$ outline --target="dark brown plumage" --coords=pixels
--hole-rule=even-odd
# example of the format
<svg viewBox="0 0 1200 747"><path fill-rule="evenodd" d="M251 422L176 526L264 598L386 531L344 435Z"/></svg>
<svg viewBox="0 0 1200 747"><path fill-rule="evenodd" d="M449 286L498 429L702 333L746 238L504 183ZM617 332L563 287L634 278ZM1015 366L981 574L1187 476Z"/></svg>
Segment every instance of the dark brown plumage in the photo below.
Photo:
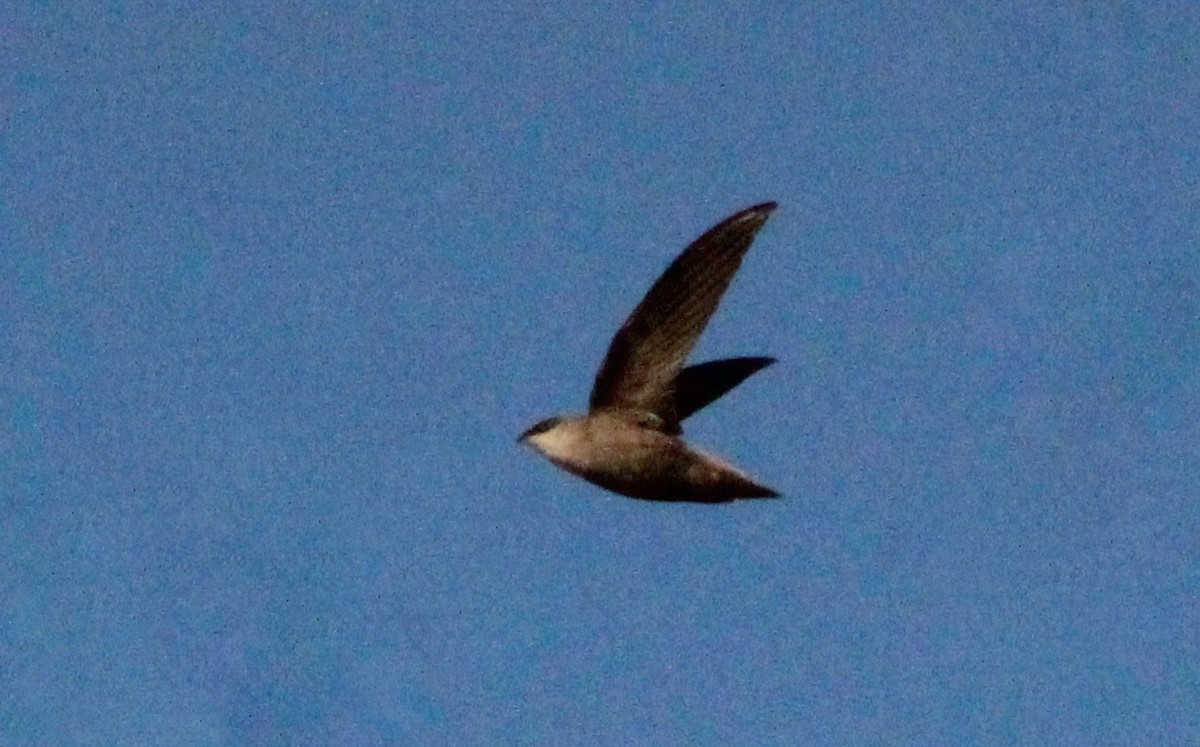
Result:
<svg viewBox="0 0 1200 747"><path fill-rule="evenodd" d="M687 247L666 269L616 334L596 378L590 400L590 409L623 408L653 412L675 426L683 417L674 410L673 385L694 345L710 320L757 233L776 207L776 203L768 202L744 210L719 223Z"/></svg>

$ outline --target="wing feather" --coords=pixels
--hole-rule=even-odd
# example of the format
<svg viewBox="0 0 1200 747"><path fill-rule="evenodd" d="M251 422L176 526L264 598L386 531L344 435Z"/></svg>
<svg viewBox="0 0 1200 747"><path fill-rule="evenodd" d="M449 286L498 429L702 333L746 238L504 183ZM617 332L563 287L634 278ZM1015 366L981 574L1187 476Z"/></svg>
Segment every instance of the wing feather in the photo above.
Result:
<svg viewBox="0 0 1200 747"><path fill-rule="evenodd" d="M614 337L596 378L590 400L591 410L614 408L642 410L656 414L669 426L678 426L678 415L675 411L673 385L694 345L714 313L753 240L776 206L772 201L743 210L719 223L686 248L661 275Z"/></svg>

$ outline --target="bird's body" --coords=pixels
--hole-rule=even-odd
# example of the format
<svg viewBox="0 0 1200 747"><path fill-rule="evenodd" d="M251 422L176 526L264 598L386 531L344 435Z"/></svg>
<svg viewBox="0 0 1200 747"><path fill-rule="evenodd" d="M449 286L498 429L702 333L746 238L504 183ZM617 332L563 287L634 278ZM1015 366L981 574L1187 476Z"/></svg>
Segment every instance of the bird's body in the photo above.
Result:
<svg viewBox="0 0 1200 747"><path fill-rule="evenodd" d="M608 490L634 498L673 501L722 502L741 497L774 497L776 493L720 459L689 446L679 437L648 426L633 413L610 411L596 414L559 418L552 428L525 437L531 444L556 465Z"/></svg>
<svg viewBox="0 0 1200 747"><path fill-rule="evenodd" d="M588 414L545 419L526 431L520 438L562 468L608 490L635 498L666 501L723 502L741 498L774 497L778 494L721 459L688 446L681 438L681 422L774 360L760 357L724 359L684 368L684 362L714 311L753 239L776 204L764 203L731 216L696 240L671 264L617 333L596 378Z"/></svg>

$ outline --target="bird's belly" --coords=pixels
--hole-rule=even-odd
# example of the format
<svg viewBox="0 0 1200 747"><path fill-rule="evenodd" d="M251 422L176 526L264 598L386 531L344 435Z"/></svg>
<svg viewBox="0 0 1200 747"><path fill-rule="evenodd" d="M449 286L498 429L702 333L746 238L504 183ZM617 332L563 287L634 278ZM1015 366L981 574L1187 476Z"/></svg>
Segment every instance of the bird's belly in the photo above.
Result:
<svg viewBox="0 0 1200 747"><path fill-rule="evenodd" d="M687 500L686 495L689 491L689 469L695 460L690 451L677 439L655 431L642 430L632 435L623 434L606 441L593 443L594 451L589 459L572 471L596 485L629 497L656 500Z"/></svg>

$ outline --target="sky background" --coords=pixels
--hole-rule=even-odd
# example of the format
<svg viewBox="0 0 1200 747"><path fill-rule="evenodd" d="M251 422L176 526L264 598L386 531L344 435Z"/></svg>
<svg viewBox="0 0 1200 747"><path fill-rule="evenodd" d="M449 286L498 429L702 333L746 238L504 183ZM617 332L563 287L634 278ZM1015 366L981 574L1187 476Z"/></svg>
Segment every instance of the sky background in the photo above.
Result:
<svg viewBox="0 0 1200 747"><path fill-rule="evenodd" d="M579 5L440 1L403 4L7 3L0 7L0 744L259 744L962 744L1197 745L1200 739L1200 17L1193 3L1000 3L982 12L951 3L737 5L709 2ZM781 360L690 421L688 438L733 460L786 497L716 506L653 504L616 497L559 471L514 441L536 419L582 408L610 337L665 265L695 236L740 207L779 201L698 349L698 359L763 353Z"/></svg>

